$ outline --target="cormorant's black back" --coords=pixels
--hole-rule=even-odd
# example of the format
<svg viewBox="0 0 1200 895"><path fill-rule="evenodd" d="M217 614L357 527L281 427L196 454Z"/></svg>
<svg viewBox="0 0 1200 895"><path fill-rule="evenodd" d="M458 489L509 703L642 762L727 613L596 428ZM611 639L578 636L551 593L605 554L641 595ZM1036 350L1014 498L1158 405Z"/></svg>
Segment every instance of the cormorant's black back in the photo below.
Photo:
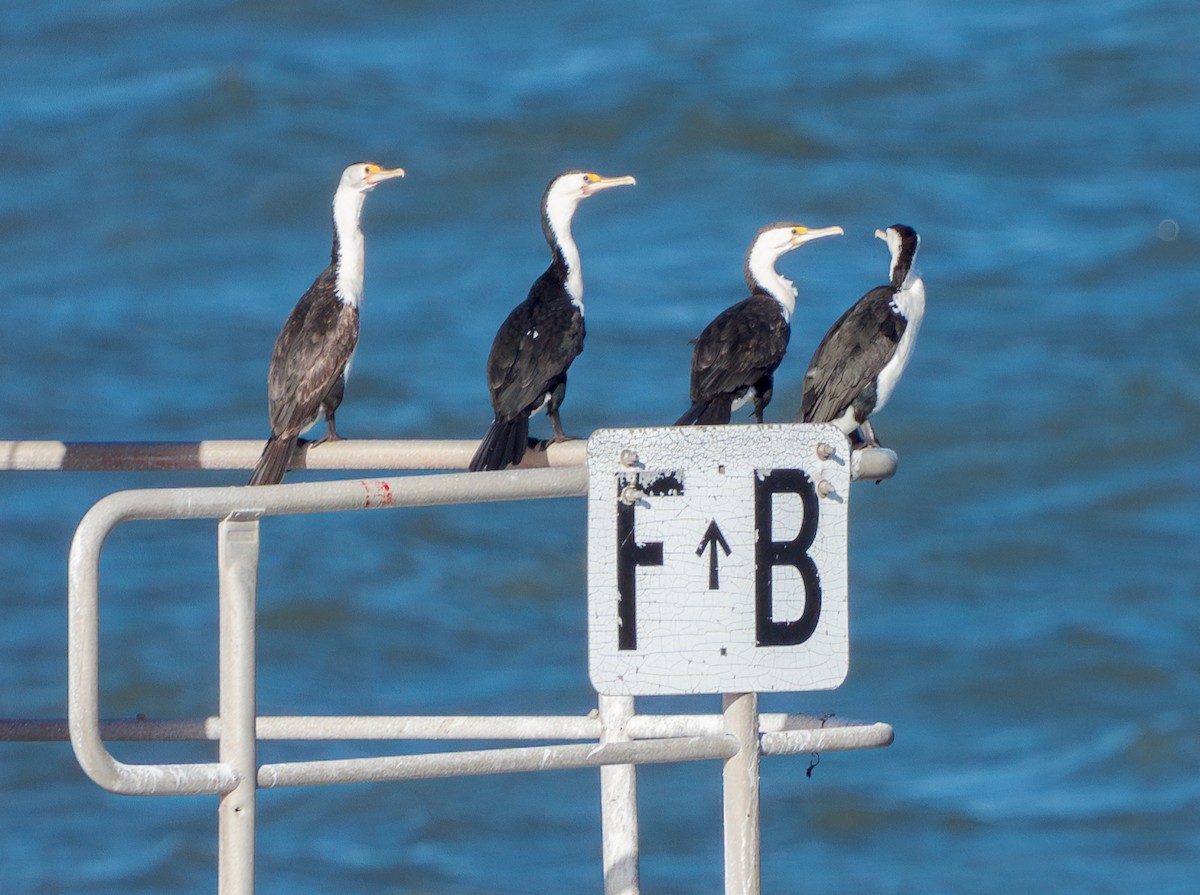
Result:
<svg viewBox="0 0 1200 895"><path fill-rule="evenodd" d="M487 363L487 377L494 418L469 466L470 471L498 470L521 461L528 446L529 416L546 402L548 395L552 396L550 410L556 411L565 389L567 370L583 349L585 328L583 313L570 300L564 285L565 268L556 254L555 262L534 284L525 300L511 311L499 329L490 350Z"/></svg>
<svg viewBox="0 0 1200 895"><path fill-rule="evenodd" d="M493 408L498 419L510 420L521 414L527 415L541 406L546 394L553 391L565 377L570 364L582 352L585 334L584 318L577 307L570 302L562 285L551 278L549 271L534 283L527 298L512 310L500 327L491 347L487 363L487 380Z"/></svg>
<svg viewBox="0 0 1200 895"><path fill-rule="evenodd" d="M776 300L762 293L756 293L724 311L708 324L696 340L692 357L690 395L692 406L676 424L683 425L729 422L729 406L750 388L763 384L768 393L764 397L768 402L771 377L784 356L790 336L790 327Z"/></svg>
<svg viewBox="0 0 1200 895"><path fill-rule="evenodd" d="M895 290L891 285L874 288L844 313L828 331L815 351L805 377L800 420L806 422L823 423L837 420L866 387L870 386L893 355L907 324L906 319L896 311L893 301Z"/></svg>

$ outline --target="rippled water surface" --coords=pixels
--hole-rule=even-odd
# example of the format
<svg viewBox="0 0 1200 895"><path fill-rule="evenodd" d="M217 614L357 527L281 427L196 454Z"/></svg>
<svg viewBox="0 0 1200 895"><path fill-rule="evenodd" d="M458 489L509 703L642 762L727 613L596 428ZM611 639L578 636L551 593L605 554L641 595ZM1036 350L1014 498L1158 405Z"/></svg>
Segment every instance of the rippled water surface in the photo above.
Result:
<svg viewBox="0 0 1200 895"><path fill-rule="evenodd" d="M362 341L338 428L348 437L477 438L490 416L482 368L495 327L546 264L536 205L548 177L571 166L638 176L638 186L589 201L575 220L587 278L588 347L573 369L563 418L569 430L670 423L686 405L689 338L742 293L742 253L758 226L781 218L844 227L847 236L802 248L781 265L801 289L791 345L767 419L791 420L806 359L827 325L887 272L874 229L900 220L920 230L929 309L913 362L876 431L902 458L896 479L855 485L851 511L852 673L839 691L764 698L765 709L828 712L894 724L897 742L882 752L826 754L808 778L806 756L763 761L764 892L1192 892L1200 853L1200 495L1193 470L1200 433L1200 165L1200 7L1190 0L1102 0L1088 4L912 2L571 4L174 2L24 3L0 19L0 439L191 440L264 436L266 358L283 317L329 256L328 203L341 168L362 157L407 168L408 178L375 191L365 209L368 257ZM266 521L261 585L259 711L265 714L584 713L595 703L586 675L584 504L569 501ZM261 793L258 892L508 893L600 892L597 774L574 772ZM0 744L0 889L17 893L209 893L216 888L215 800L110 796L85 779L66 744ZM211 525L137 523L113 536L104 563L104 714L191 717L216 713L215 552ZM243 474L0 474L0 716L64 717L66 549L79 518L103 494L127 487L241 483ZM646 893L721 891L720 769L709 763L641 771L642 879ZM378 753L379 745L270 744L263 760ZM114 745L124 760L207 760L209 747Z"/></svg>

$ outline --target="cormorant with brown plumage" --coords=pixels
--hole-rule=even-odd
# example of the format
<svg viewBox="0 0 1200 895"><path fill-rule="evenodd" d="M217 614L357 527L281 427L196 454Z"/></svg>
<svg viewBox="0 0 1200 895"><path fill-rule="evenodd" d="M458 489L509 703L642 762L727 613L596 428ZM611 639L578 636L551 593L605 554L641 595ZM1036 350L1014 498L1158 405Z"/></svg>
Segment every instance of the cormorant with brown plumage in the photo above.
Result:
<svg viewBox="0 0 1200 895"><path fill-rule="evenodd" d="M359 334L359 311L363 290L365 252L360 217L366 195L379 183L405 175L401 168L387 170L374 163L355 163L344 170L333 200L333 244L331 261L292 309L275 343L268 372L268 396L271 433L248 485L276 484L282 482L301 434L314 425L323 411L328 433L315 443L339 439L333 418L340 403Z"/></svg>

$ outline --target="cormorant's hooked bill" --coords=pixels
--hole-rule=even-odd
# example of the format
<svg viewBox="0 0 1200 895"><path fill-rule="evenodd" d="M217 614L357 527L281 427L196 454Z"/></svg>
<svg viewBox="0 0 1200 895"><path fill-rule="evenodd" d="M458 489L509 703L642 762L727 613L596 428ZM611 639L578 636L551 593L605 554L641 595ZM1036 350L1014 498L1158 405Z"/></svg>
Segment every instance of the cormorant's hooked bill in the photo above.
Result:
<svg viewBox="0 0 1200 895"><path fill-rule="evenodd" d="M533 284L526 298L509 313L496 334L487 361L487 380L494 418L469 465L470 471L498 470L521 461L528 447L529 417L545 407L554 432L552 442L567 440L558 414L565 392L568 367L582 351L585 333L581 257L570 230L573 216L581 200L609 188L637 183L632 176L604 177L591 172L568 171L551 180L543 196L541 206L542 229L553 256L549 267Z"/></svg>
<svg viewBox="0 0 1200 895"><path fill-rule="evenodd" d="M782 360L790 337L790 321L798 291L792 282L778 273L775 264L783 255L812 240L843 234L842 228L836 226L816 229L783 221L760 228L747 251L744 272L751 293L749 297L725 310L708 324L696 340L691 363L690 407L674 425L728 424L733 410L752 400L756 421L762 423L764 410L772 396L774 372Z"/></svg>
<svg viewBox="0 0 1200 895"><path fill-rule="evenodd" d="M288 317L274 345L268 373L268 398L271 433L249 482L250 486L282 482L301 434L313 426L323 411L328 433L315 443L339 439L335 426L335 413L341 402L359 331L359 306L362 300L365 253L360 220L364 197L379 184L406 174L402 168L386 169L375 163L360 162L345 168L333 199L333 240L331 261L299 300Z"/></svg>
<svg viewBox="0 0 1200 895"><path fill-rule="evenodd" d="M837 424L848 436L859 430L861 441L870 446L880 446L868 419L886 405L910 357L925 311L925 289L914 263L920 240L916 231L907 225L895 224L885 230L876 230L874 235L887 243L890 252L889 283L870 290L835 322L816 349L805 376L800 421Z"/></svg>

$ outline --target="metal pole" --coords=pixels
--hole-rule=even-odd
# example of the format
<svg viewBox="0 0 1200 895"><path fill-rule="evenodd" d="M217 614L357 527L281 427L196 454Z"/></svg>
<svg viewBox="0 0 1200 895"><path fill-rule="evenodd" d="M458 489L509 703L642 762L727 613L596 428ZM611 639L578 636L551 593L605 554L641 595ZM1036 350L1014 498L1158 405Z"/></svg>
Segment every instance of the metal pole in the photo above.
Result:
<svg viewBox="0 0 1200 895"><path fill-rule="evenodd" d="M725 762L723 775L724 793L725 895L759 895L761 880L759 805L759 730L757 693L729 694L723 696L723 710L727 732L736 736L740 744L739 752Z"/></svg>
<svg viewBox="0 0 1200 895"><path fill-rule="evenodd" d="M101 737L99 714L99 567L101 548L108 533L119 523L129 518L124 500L105 498L92 508L80 523L71 545L68 576L68 723L73 748L80 765L92 780L111 792L134 795L181 794L213 794L229 792L237 785L237 776L229 765L222 763L132 765L117 761L109 752Z"/></svg>
<svg viewBox="0 0 1200 895"><path fill-rule="evenodd" d="M714 736L641 740L633 742L557 744L524 747L453 751L367 758L333 759L260 765L258 773L259 788L266 788L425 779L602 767L606 765L653 764L702 760L726 760L735 754L739 745L736 739L725 733Z"/></svg>
<svg viewBox="0 0 1200 895"><path fill-rule="evenodd" d="M259 522L224 519L218 525L219 595L220 603L220 707L221 731L219 747L220 761L233 769L238 779L237 787L221 796L218 811L218 895L254 895L256 789L257 785L256 726L255 617L257 573L259 554Z"/></svg>
<svg viewBox="0 0 1200 895"><path fill-rule="evenodd" d="M602 843L603 855L604 895L640 895L639 842L636 773L636 765L606 765L601 768ZM630 741L626 726L635 713L634 697L600 695L598 704L602 728L601 743Z"/></svg>
<svg viewBox="0 0 1200 895"><path fill-rule="evenodd" d="M262 439L248 441L212 440L197 442L104 442L0 441L0 470L120 471L151 470L252 470L262 450ZM479 443L472 440L398 440L348 439L319 445L302 444L295 453L290 468L318 470L465 470ZM586 464L586 441L576 440L549 445L528 452L519 467L523 468Z"/></svg>
<svg viewBox="0 0 1200 895"><path fill-rule="evenodd" d="M602 725L599 716L258 716L258 740L595 740L601 737ZM762 756L884 748L893 742L894 732L889 724L778 713L759 713ZM156 720L140 717L133 719L99 720L99 736L105 741L219 741L221 726L219 718ZM724 731L724 718L720 714L704 715L635 715L625 724L625 733L633 740L656 738L717 735ZM69 725L62 719L4 719L0 719L0 741L27 742L69 741Z"/></svg>
<svg viewBox="0 0 1200 895"><path fill-rule="evenodd" d="M211 440L199 442L124 442L0 441L0 471L62 470L67 471L219 470L252 470L263 448L260 440ZM348 439L319 445L302 444L293 457L291 469L328 470L465 470L479 443L472 440L400 440ZM572 440L529 451L519 466L523 468L586 465L586 440ZM877 480L893 477L899 460L893 451L882 448L862 448L851 454L852 479Z"/></svg>

